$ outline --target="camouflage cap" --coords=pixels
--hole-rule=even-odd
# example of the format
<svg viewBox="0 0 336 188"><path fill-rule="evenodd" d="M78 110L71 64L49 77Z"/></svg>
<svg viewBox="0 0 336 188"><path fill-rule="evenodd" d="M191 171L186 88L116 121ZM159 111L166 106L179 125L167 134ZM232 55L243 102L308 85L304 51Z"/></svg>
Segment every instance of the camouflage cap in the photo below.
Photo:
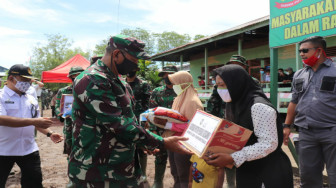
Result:
<svg viewBox="0 0 336 188"><path fill-rule="evenodd" d="M112 46L121 50L123 50L128 53L132 56L138 59L145 59L145 60L150 58L150 56L144 51L145 43L133 37L122 35L111 36L109 43L107 44L110 46Z"/></svg>
<svg viewBox="0 0 336 188"><path fill-rule="evenodd" d="M81 72L85 70L81 67L79 66L73 66L72 68L71 66L68 76L69 77L73 75L81 73Z"/></svg>
<svg viewBox="0 0 336 188"><path fill-rule="evenodd" d="M177 67L172 65L167 66L163 67L162 71L157 75L160 77L161 77L166 73L173 73L178 72Z"/></svg>
<svg viewBox="0 0 336 188"><path fill-rule="evenodd" d="M105 55L103 54L97 54L99 55L95 55L90 58L90 63L91 65L95 63L98 59L103 59L101 58Z"/></svg>
<svg viewBox="0 0 336 188"><path fill-rule="evenodd" d="M233 62L238 62L242 64L242 65L249 66L246 61L246 58L244 56L238 55L232 55L229 62L226 63L227 65L232 63Z"/></svg>
<svg viewBox="0 0 336 188"><path fill-rule="evenodd" d="M288 70L293 71L293 68L292 67L288 67L288 68L284 70L288 71L290 71Z"/></svg>

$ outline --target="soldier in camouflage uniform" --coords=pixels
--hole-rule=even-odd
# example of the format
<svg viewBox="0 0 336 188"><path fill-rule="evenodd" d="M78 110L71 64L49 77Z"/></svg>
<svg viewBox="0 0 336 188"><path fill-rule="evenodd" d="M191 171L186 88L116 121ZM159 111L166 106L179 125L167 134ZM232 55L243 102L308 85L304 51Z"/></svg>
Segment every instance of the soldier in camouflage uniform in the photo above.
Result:
<svg viewBox="0 0 336 188"><path fill-rule="evenodd" d="M173 137L163 138L150 132L139 126L133 111L134 101L130 87L126 82L119 79L119 74L125 75L129 72L137 69L138 58L148 58L148 56L144 51L144 43L134 38L122 35L118 35L110 38L105 54L102 59L93 64L77 77L74 84L74 90L73 94L74 98L72 118L73 118L73 146L70 155L68 173L70 178L77 188L86 187L138 187L141 174L140 170L134 168L135 164L134 157L136 145L155 152L156 148L164 147L170 150L182 153L190 153L180 146L178 142L186 139L182 137Z"/></svg>
<svg viewBox="0 0 336 188"><path fill-rule="evenodd" d="M47 89L47 97L48 95L47 100L47 105L49 108L50 105L53 93L52 92L50 89Z"/></svg>
<svg viewBox="0 0 336 188"><path fill-rule="evenodd" d="M48 94L46 89L44 88L42 88L41 96L42 110L49 109L47 99L48 101Z"/></svg>
<svg viewBox="0 0 336 188"><path fill-rule="evenodd" d="M150 100L149 108L154 108L159 106L168 108L172 108L173 101L176 96L177 96L173 89L172 90L173 85L170 83L167 84L165 81L165 85L160 87L155 88L152 93ZM168 154L166 150L162 150L157 154L155 156L155 175L154 184L151 188L162 188L163 186L163 180L167 162ZM172 74L176 72L177 72L177 68L174 66L165 66L167 67L163 67L162 73L161 71L158 75L164 79L167 78L168 74ZM154 126L156 125L150 124L150 130L154 132L155 131L158 135L162 135L164 131L164 129Z"/></svg>
<svg viewBox="0 0 336 188"><path fill-rule="evenodd" d="M63 131L64 137L64 148L63 153L69 155L71 151L72 141L71 137L72 133L72 121L71 117L66 117L64 123ZM63 118L61 116L63 115L60 111L61 98L63 94L72 94L73 92L73 84L70 85L60 89L59 90L56 97L55 112L56 114L59 118ZM68 76L72 81L73 82L76 77L84 70L82 67L78 66L72 66L70 70Z"/></svg>
<svg viewBox="0 0 336 188"><path fill-rule="evenodd" d="M145 81L139 78L136 74L137 71L132 71L127 74L126 80L127 82L131 87L134 95L135 103L134 113L139 123L139 118L140 114L147 110L149 107L149 100L151 93L151 89L149 84ZM137 148L136 151L135 161L139 160L141 169L142 175L141 181L145 183L143 184L148 184L146 174L147 160L147 156L141 148Z"/></svg>

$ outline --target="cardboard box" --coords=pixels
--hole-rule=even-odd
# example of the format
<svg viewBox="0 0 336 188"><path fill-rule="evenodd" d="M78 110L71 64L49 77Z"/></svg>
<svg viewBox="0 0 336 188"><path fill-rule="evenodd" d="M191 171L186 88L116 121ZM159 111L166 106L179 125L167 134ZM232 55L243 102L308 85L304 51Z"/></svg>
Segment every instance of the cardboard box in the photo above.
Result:
<svg viewBox="0 0 336 188"><path fill-rule="evenodd" d="M210 154L223 152L224 153L232 153L240 150L244 147L251 135L252 131L227 120L223 119L217 117L200 110L198 110L195 114L193 118L190 122L186 130L184 131L183 136L188 137L189 140L181 142L184 146L193 152L199 157L209 156Z"/></svg>

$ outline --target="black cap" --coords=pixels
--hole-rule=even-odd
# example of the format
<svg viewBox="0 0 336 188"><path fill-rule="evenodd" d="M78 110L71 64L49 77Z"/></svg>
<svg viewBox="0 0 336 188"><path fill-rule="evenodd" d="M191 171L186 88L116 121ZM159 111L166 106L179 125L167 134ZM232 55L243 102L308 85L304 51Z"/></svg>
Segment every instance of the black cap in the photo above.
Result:
<svg viewBox="0 0 336 188"><path fill-rule="evenodd" d="M31 79L34 79L35 81L36 78L32 76L32 73L30 68L29 67L22 64L17 64L13 65L10 69L9 68L8 75L16 75Z"/></svg>

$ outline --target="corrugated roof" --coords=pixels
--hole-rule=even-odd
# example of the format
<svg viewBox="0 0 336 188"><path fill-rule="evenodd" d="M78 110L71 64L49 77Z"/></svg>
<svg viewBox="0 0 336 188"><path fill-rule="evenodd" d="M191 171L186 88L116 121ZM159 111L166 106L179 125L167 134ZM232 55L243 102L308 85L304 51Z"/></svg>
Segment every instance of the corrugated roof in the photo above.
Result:
<svg viewBox="0 0 336 188"><path fill-rule="evenodd" d="M220 40L226 39L240 33L243 33L250 30L257 29L261 27L268 26L269 22L269 15L260 18L237 26L223 31L210 36L205 37L200 39L186 44L154 55L150 57L153 60L159 60L164 56L168 55L172 56L173 55L178 55L175 53L181 53L186 50L189 50L193 48L198 48L217 41ZM179 58L175 57L170 57L175 60L179 61Z"/></svg>

